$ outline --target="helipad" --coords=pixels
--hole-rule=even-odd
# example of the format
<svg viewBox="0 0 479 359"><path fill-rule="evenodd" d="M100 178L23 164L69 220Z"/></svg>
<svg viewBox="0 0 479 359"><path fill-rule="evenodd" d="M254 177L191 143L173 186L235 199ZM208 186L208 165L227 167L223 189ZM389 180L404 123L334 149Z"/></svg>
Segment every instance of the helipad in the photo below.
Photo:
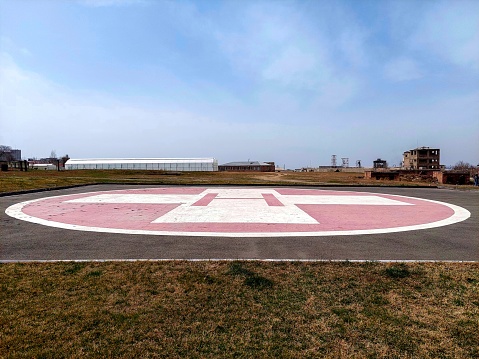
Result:
<svg viewBox="0 0 479 359"><path fill-rule="evenodd" d="M470 211L456 205L427 199L378 193L313 189L279 188L255 188L249 187L235 188L163 187L92 192L42 198L15 204L5 209L8 215L18 219L47 226L74 230L113 233L159 235L231 237L284 237L352 235L403 232L444 226L463 221L470 217Z"/></svg>

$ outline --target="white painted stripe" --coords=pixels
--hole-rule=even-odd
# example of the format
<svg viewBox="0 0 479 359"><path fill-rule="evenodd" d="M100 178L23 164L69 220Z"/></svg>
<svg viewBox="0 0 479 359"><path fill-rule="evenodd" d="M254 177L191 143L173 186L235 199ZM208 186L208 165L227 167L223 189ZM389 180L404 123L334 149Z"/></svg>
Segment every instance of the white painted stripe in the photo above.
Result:
<svg viewBox="0 0 479 359"><path fill-rule="evenodd" d="M229 205L235 200L238 202L245 201L249 199L259 199L264 200L262 193L268 193L273 194L277 198L285 205L310 204L323 205L386 205L407 206L411 204L378 196L356 196L352 195L348 196L322 195L281 195L275 191L258 189L241 191L235 190L214 189L203 192L199 195L169 194L103 194L65 201L68 203L96 203L125 204L129 203L134 204L192 204L202 198L208 193L217 193L216 201L220 199L225 200L230 200Z"/></svg>
<svg viewBox="0 0 479 359"><path fill-rule="evenodd" d="M218 189L212 188L205 190L206 193L218 193L216 199L263 199L262 195L263 193L268 194L273 194L276 196L280 195L276 191L271 189L255 188L247 188L243 189L233 188L220 188Z"/></svg>
<svg viewBox="0 0 479 359"><path fill-rule="evenodd" d="M297 207L293 205L287 206L269 206L264 199L243 199L239 200L235 199L215 199L207 206L202 207L190 206L182 206L178 207L156 219L151 223L257 223L282 224L286 223L293 224L318 224L319 222Z"/></svg>
<svg viewBox="0 0 479 359"><path fill-rule="evenodd" d="M299 259L286 258L284 259L278 258L197 258L170 258L146 259L69 259L47 260L43 259L25 260L0 260L0 263L66 263L71 262L86 263L90 262L94 263L113 262L231 262L235 261L242 262L298 262L313 263L320 262L325 263L329 262L334 263L417 263L478 263L479 261L455 260L421 260L401 259L397 260L383 259L376 260L366 259Z"/></svg>
<svg viewBox="0 0 479 359"><path fill-rule="evenodd" d="M95 203L118 204L192 204L203 197L203 195L163 194L101 194L99 195L86 197L65 201L67 203Z"/></svg>
<svg viewBox="0 0 479 359"><path fill-rule="evenodd" d="M392 205L399 206L408 206L413 204L390 199L378 196L361 196L347 195L349 196L341 195L342 196L328 195L281 195L277 197L283 204L304 204L327 205L375 205L388 206Z"/></svg>

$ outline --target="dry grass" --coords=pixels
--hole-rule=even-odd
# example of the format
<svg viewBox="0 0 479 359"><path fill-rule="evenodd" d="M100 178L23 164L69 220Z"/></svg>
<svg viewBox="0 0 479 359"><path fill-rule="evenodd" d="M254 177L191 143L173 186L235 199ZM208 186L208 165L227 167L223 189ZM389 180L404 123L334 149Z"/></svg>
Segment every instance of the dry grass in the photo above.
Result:
<svg viewBox="0 0 479 359"><path fill-rule="evenodd" d="M88 357L153 357L176 358L192 357L289 358L475 358L479 357L479 264L453 263L420 264L340 263L196 262L66 263L0 264L1 287L0 296L0 356L9 358Z"/></svg>
<svg viewBox="0 0 479 359"><path fill-rule="evenodd" d="M105 183L125 183L171 185L199 185L203 184L234 185L243 185L247 184L258 185L323 185L327 184L342 185L397 185L402 186L433 185L429 182L419 181L414 182L382 180L381 181L365 179L363 172L328 172L306 173L287 172L281 173L228 172L187 172L167 173L159 171L111 170L79 170L75 171L36 171L22 172L18 171L0 172L0 192L7 192L27 190L42 188L52 188L71 185Z"/></svg>

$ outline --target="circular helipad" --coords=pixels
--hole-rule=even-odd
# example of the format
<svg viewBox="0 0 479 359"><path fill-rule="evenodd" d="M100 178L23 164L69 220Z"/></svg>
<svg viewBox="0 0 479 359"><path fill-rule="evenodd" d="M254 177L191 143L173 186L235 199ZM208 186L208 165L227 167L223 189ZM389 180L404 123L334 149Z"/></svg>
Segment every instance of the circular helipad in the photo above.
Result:
<svg viewBox="0 0 479 359"><path fill-rule="evenodd" d="M364 192L285 188L255 188L249 187L235 188L163 187L92 192L43 198L19 203L6 208L6 213L11 217L47 226L75 230L114 233L187 236L248 237L325 236L388 233L417 230L444 226L463 221L471 216L469 211L456 205L430 200L396 195Z"/></svg>

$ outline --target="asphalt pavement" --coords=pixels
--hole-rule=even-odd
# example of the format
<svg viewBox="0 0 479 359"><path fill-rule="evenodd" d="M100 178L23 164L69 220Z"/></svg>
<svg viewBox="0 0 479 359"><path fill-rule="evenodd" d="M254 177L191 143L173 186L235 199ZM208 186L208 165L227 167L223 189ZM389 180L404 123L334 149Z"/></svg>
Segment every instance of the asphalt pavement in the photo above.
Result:
<svg viewBox="0 0 479 359"><path fill-rule="evenodd" d="M185 259L204 260L213 259L318 260L369 260L398 261L479 261L479 191L470 191L434 188L348 187L326 187L338 191L370 192L408 196L450 203L467 209L471 213L471 217L461 222L441 227L403 232L377 234L309 237L272 237L250 238L225 237L122 234L79 231L50 227L15 219L5 214L6 208L20 202L52 196L119 189L139 188L139 186L119 185L95 185L83 187L12 195L0 197L0 261L90 260ZM307 188L325 189L320 186ZM153 186L140 186L144 189Z"/></svg>

